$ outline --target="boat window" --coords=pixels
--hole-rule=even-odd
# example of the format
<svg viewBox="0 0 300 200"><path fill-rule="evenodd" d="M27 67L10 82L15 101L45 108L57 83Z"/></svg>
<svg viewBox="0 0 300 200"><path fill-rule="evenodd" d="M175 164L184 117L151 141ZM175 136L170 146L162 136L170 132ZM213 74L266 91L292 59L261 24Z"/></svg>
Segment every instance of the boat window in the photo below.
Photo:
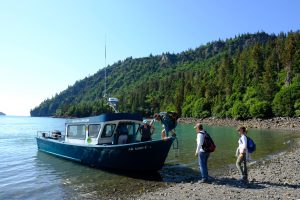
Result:
<svg viewBox="0 0 300 200"><path fill-rule="evenodd" d="M126 134L130 135L134 135L135 131L135 123L131 122L120 122L118 126L118 130L119 129L124 132L126 132Z"/></svg>
<svg viewBox="0 0 300 200"><path fill-rule="evenodd" d="M97 138L98 134L100 130L101 126L100 124L90 124L88 127L89 131L88 129L88 133L89 137Z"/></svg>
<svg viewBox="0 0 300 200"><path fill-rule="evenodd" d="M111 137L113 134L114 130L116 126L115 124L106 124L105 126L101 137L103 138L104 137Z"/></svg>
<svg viewBox="0 0 300 200"><path fill-rule="evenodd" d="M143 124L136 124L137 127L135 132L137 133L135 133L136 135L141 134L141 129L143 126Z"/></svg>
<svg viewBox="0 0 300 200"><path fill-rule="evenodd" d="M71 125L69 126L68 127L67 134L68 138L79 139L85 139L85 125Z"/></svg>
<svg viewBox="0 0 300 200"><path fill-rule="evenodd" d="M128 134L130 135L134 135L135 130L134 123L129 123L128 125L127 123Z"/></svg>

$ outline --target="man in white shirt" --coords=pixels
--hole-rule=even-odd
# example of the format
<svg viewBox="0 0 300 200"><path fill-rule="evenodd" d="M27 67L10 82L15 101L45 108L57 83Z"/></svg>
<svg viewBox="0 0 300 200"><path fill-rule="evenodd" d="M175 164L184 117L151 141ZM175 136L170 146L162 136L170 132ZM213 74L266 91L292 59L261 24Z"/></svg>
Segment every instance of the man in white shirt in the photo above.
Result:
<svg viewBox="0 0 300 200"><path fill-rule="evenodd" d="M201 180L198 182L207 182L208 180L208 172L207 161L209 157L210 153L203 150L202 145L204 144L205 132L203 129L203 125L199 123L197 123L194 128L196 129L197 137L196 142L197 140L197 146L195 154L198 158L200 173L201 171Z"/></svg>
<svg viewBox="0 0 300 200"><path fill-rule="evenodd" d="M237 168L239 171L241 175L241 180L245 182L249 181L248 180L248 175L246 162L247 160L247 144L246 129L245 127L241 127L238 130L239 135L240 133L240 137L238 141L239 146L238 147L236 153L237 158L236 163Z"/></svg>

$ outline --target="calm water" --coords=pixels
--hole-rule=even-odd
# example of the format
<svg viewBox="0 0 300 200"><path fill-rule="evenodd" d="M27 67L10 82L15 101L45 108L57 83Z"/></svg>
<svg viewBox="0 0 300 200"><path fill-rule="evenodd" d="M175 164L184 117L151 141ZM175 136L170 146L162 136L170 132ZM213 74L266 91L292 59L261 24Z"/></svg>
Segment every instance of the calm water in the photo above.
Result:
<svg viewBox="0 0 300 200"><path fill-rule="evenodd" d="M176 130L178 138L179 150L171 149L165 167L158 173L149 175L133 174L117 174L88 167L69 161L51 156L37 151L35 138L37 130L42 130L46 131L55 129L64 130L64 119L19 117L7 117L0 117L0 199L41 199L45 198L58 199L81 199L85 198L98 199L104 199L113 194L126 195L132 193L138 193L164 186L167 182L171 182L183 180L189 176L193 177L198 174L197 161L194 155L196 144L195 140L196 136L192 125L187 125L179 124ZM205 127L214 139L217 146L216 152L212 154L209 161L210 169L219 169L235 162L234 156L237 145L238 136L234 128L224 127ZM256 160L287 149L298 134L281 131L259 130L251 129L248 134L254 139L257 144L257 150L252 158ZM159 133L161 128L159 124L156 124L156 132ZM153 138L159 138L161 134L155 134Z"/></svg>

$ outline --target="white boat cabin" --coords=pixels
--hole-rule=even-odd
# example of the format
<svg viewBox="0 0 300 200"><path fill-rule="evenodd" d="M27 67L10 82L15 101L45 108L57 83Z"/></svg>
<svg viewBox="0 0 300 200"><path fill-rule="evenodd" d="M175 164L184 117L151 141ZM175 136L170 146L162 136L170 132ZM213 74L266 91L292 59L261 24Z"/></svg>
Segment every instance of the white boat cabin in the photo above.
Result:
<svg viewBox="0 0 300 200"><path fill-rule="evenodd" d="M99 116L93 117L73 119L66 120L65 141L66 143L81 144L94 144L92 145L102 144L111 145L132 143L136 142L136 138L138 133L139 127L142 122L142 117L136 114L118 113L112 113L108 114L104 114Z"/></svg>

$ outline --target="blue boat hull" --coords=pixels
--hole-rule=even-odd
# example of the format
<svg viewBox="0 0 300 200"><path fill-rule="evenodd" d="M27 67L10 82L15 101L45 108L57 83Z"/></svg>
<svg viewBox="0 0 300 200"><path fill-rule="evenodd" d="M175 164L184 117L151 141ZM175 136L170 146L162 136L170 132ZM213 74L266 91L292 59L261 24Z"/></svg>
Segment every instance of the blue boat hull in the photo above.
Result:
<svg viewBox="0 0 300 200"><path fill-rule="evenodd" d="M87 165L98 168L109 169L124 170L147 171L155 171L160 170L163 166L171 146L174 138L169 138L165 140L161 140L142 142L129 144L119 145L76 145L62 142L57 140L36 137L37 142L38 150L61 157L75 161Z"/></svg>

